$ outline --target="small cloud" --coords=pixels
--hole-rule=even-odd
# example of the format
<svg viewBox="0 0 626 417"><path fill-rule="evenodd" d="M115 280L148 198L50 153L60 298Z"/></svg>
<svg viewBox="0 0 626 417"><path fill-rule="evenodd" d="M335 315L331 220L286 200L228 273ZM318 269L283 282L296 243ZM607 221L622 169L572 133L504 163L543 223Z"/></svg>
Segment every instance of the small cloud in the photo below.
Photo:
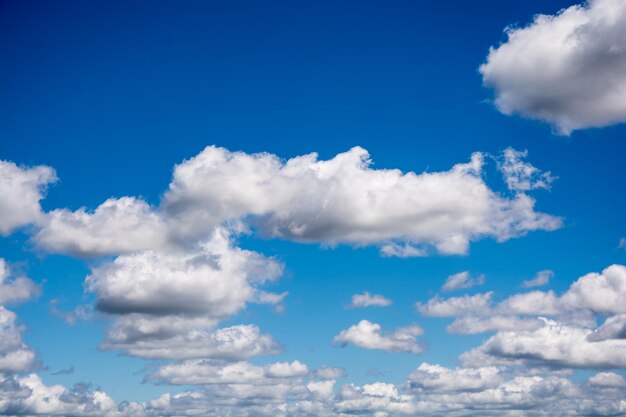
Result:
<svg viewBox="0 0 626 417"><path fill-rule="evenodd" d="M476 286L483 285L485 281L485 276L482 274L475 278L472 278L469 271L465 271L449 276L442 288L442 290L447 292L456 290L461 289L467 289Z"/></svg>
<svg viewBox="0 0 626 417"><path fill-rule="evenodd" d="M619 244L618 243L618 248L626 250L626 238L621 238Z"/></svg>
<svg viewBox="0 0 626 417"><path fill-rule="evenodd" d="M350 303L349 308L361 308L373 306L384 307L390 306L392 304L392 300L381 295L375 294L371 295L367 291L361 294L356 294L352 296L351 305Z"/></svg>
<svg viewBox="0 0 626 417"><path fill-rule="evenodd" d="M93 306L89 305L80 305L75 307L73 311L63 311L58 308L59 300L57 299L52 299L50 302L50 309L53 314L62 319L69 324L72 325L76 324L77 321L82 320L90 320L93 316Z"/></svg>
<svg viewBox="0 0 626 417"><path fill-rule="evenodd" d="M552 277L554 276L554 272L550 270L543 270L538 272L534 278L529 280L525 280L522 284L523 287L526 288L541 286L547 285Z"/></svg>
<svg viewBox="0 0 626 417"><path fill-rule="evenodd" d="M74 367L72 366L68 367L70 368L59 369L61 370L52 373L52 375L70 375L74 373Z"/></svg>

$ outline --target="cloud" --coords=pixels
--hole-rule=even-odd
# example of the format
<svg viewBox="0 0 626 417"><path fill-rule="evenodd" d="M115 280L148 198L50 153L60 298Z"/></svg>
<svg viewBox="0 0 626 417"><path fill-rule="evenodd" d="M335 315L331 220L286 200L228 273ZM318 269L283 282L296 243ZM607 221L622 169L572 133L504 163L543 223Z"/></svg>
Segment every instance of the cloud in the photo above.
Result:
<svg viewBox="0 0 626 417"><path fill-rule="evenodd" d="M478 294L472 296L466 295L444 299L437 296L429 300L426 304L420 303L416 303L416 307L421 315L436 317L451 317L469 314L476 314L490 311L490 306L493 294L493 291L488 293Z"/></svg>
<svg viewBox="0 0 626 417"><path fill-rule="evenodd" d="M31 279L24 277L14 277L4 259L0 257L0 306L9 303L15 303L24 301L39 295L40 289Z"/></svg>
<svg viewBox="0 0 626 417"><path fill-rule="evenodd" d="M485 280L484 275L481 275L476 278L471 278L469 271L464 271L459 273L449 276L446 281L442 288L443 291L452 291L460 289L467 289L476 286L483 285Z"/></svg>
<svg viewBox="0 0 626 417"><path fill-rule="evenodd" d="M508 188L512 191L519 192L529 191L535 189L545 189L549 190L552 182L556 179L552 176L550 172L543 172L524 160L527 156L527 151L518 151L512 148L508 148L504 150L503 155L498 161L498 166L503 175Z"/></svg>
<svg viewBox="0 0 626 417"><path fill-rule="evenodd" d="M371 306L386 307L392 305L392 300L381 295L376 295L378 294L370 295L367 291L362 294L353 294L351 301L350 308L362 308Z"/></svg>
<svg viewBox="0 0 626 417"><path fill-rule="evenodd" d="M74 373L74 368L75 367L71 366L68 368L61 369L55 372L52 372L51 375L70 375Z"/></svg>
<svg viewBox="0 0 626 417"><path fill-rule="evenodd" d="M422 363L418 368L409 375L408 380L411 390L444 392L467 391L478 391L497 387L502 381L500 371L497 367L463 368L450 369L437 365Z"/></svg>
<svg viewBox="0 0 626 417"><path fill-rule="evenodd" d="M528 365L586 368L621 368L626 367L626 340L609 340L594 342L588 340L588 336L592 334L592 330L572 326L543 318L545 325L535 330L521 331L510 331L500 332L490 338L477 348L461 355L461 360L464 365L477 366L496 363L517 363Z"/></svg>
<svg viewBox="0 0 626 417"><path fill-rule="evenodd" d="M588 336L588 341L600 341L614 339L626 339L626 314L608 317L601 326Z"/></svg>
<svg viewBox="0 0 626 417"><path fill-rule="evenodd" d="M539 271L533 279L523 281L522 286L526 288L541 286L547 285L552 277L554 276L554 272L550 270L543 270Z"/></svg>
<svg viewBox="0 0 626 417"><path fill-rule="evenodd" d="M256 326L233 326L225 329L213 330L218 323L242 310L249 303L280 303L287 293L274 295L261 291L258 287L266 282L276 280L282 273L282 265L273 259L233 246L229 232L219 227L209 239L193 249L165 251L146 251L123 255L95 266L85 282L87 290L95 294L97 309L114 317L113 323L101 348L108 350L119 349L131 355L149 358L162 358L181 359L203 357L239 359L259 354L274 354L281 349L271 336L262 334Z"/></svg>
<svg viewBox="0 0 626 417"><path fill-rule="evenodd" d="M100 205L92 212L87 211L84 207L74 211L66 209L59 209L46 213L40 224L40 228L33 238L35 243L49 252L69 254L80 257L89 257L120 253L126 253L151 249L160 249L168 244L168 230L165 222L158 213L144 201L129 196L117 199L110 198Z"/></svg>
<svg viewBox="0 0 626 417"><path fill-rule="evenodd" d="M36 359L35 354L32 349L28 348L22 340L22 334L23 328L17 324L17 316L12 312L1 306L0 307L0 376L4 373L10 373L27 371L35 367L36 363Z"/></svg>
<svg viewBox="0 0 626 417"><path fill-rule="evenodd" d="M43 198L47 186L57 180L55 172L52 168L45 166L38 166L30 168L18 166L12 162L6 161L0 161L0 202L0 236L6 236L19 227L37 222L43 217L39 202Z"/></svg>
<svg viewBox="0 0 626 417"><path fill-rule="evenodd" d="M130 315L116 320L107 334L106 340L99 346L104 350L120 350L129 355L152 359L179 359L210 358L230 360L240 360L259 355L271 355L279 353L282 349L270 334L262 334L259 328L254 325L238 325L212 330L213 323L203 318L196 319L167 316L160 318L155 318Z"/></svg>
<svg viewBox="0 0 626 417"><path fill-rule="evenodd" d="M589 378L588 382L590 385L602 387L626 387L626 379L622 376L618 374L611 372L601 372L596 374Z"/></svg>
<svg viewBox="0 0 626 417"><path fill-rule="evenodd" d="M591 0L587 4L571 6L555 15L537 15L527 27L510 27L506 29L507 41L495 48L491 48L485 63L479 68L485 86L494 89L496 106L504 115L516 114L550 123L562 134L568 135L574 130L611 125L626 122L626 48L623 41L626 37L626 6L622 0Z"/></svg>
<svg viewBox="0 0 626 417"><path fill-rule="evenodd" d="M309 367L299 361L287 362L277 362L264 366L260 366L245 362L224 363L218 361L196 360L194 361L186 361L181 363L162 366L155 372L147 377L152 380L167 381L167 383L180 385L229 384L254 385L271 385L280 384L282 379L302 378L309 375Z"/></svg>
<svg viewBox="0 0 626 417"><path fill-rule="evenodd" d="M135 197L111 198L92 211L82 208L75 211L64 209L52 210L42 221L33 241L47 251L86 257L122 254L181 246L189 246L206 239L216 227L226 222L237 223L244 228L251 225L263 235L303 242L315 242L328 246L342 244L379 246L382 255L404 257L425 256L435 252L446 254L466 254L471 241L491 237L501 242L537 230L555 230L561 226L561 219L534 211L535 200L521 190L513 197L505 197L492 190L483 179L484 153L474 153L469 162L455 165L448 171L418 174L391 169L372 169L369 153L363 148L355 147L328 160L319 160L315 152L283 161L273 154L248 154L210 146L197 155L176 165L171 183L159 206L153 207ZM537 188L536 178L545 177L537 169L521 161L525 154L507 149L519 166L532 167L533 188ZM510 164L500 164L506 177L523 174L511 171Z"/></svg>
<svg viewBox="0 0 626 417"><path fill-rule="evenodd" d="M334 343L339 343L345 346L350 343L362 348L382 350L390 352L402 352L418 354L424 351L423 347L417 342L416 337L424 333L419 326L415 325L398 328L392 332L387 334L382 334L382 329L380 325L366 320L362 320L357 324L352 326L346 330L341 331L334 339Z"/></svg>

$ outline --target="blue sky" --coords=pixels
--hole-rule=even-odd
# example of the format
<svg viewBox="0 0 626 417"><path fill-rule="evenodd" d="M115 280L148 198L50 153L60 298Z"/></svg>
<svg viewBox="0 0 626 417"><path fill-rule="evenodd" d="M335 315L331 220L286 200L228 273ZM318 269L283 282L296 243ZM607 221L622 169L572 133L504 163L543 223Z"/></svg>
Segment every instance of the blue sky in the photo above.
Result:
<svg viewBox="0 0 626 417"><path fill-rule="evenodd" d="M543 378L563 389L556 397L588 395L599 399L590 410L575 401L564 403L562 413L572 415L624 414L624 361L588 359L606 353L599 345L613 343L610 349L625 357L624 332L581 349L566 341L553 340L536 326L539 315L575 332L600 332L610 319L626 327L618 283L599 295L590 292L602 282L626 282L626 7L622 0L596 0L573 10L569 1L534 1L435 3L393 2L58 2L3 1L0 5L0 255L8 269L0 305L16 314L14 330L0 329L19 344L4 351L0 342L0 359L14 351L35 353L28 365L1 368L0 378L37 391L25 381L34 372L46 387L63 385L60 406L48 409L34 400L28 406L0 384L0 415L130 415L132 410L114 409L94 399L94 392L106 392L115 402L134 402L136 415L185 415L194 412L189 393L201 392L200 415L306 415L302 402L317 406L313 415L436 415L461 411L443 408L447 393L465 392L457 386L433 393L426 382L409 376L423 362L462 372L496 366L502 378ZM279 346L239 357L177 356L170 352L158 358L132 353L134 347L115 345L104 349L109 331L124 320L162 320L170 325L179 318L184 328L169 339L193 332L214 332L231 326L255 325ZM289 387L289 399L242 393L246 383L191 384L194 375L177 384L167 371L202 359L211 366L269 366L286 362L292 373L276 383ZM225 257L242 249L246 279L226 272L206 287L207 297L192 314L185 306L194 303L194 280L202 280L207 269L193 271L195 257ZM492 309L439 317L423 308L429 302L492 292ZM130 206L142 207L132 231L121 218L95 217L95 210L108 199L131 197ZM481 332L445 330L456 318L485 321L490 315L509 320ZM524 299L525 314L499 302L530 291L552 298L549 312L537 299ZM536 397L498 408L535 416L549 407ZM352 296L366 292L392 300L391 306L350 307ZM249 265L250 257L283 269L266 283L255 282L258 265ZM478 282L446 293L442 288L448 277L465 271ZM453 166L468 163L474 152L482 152L484 167L455 176ZM217 230L227 234L230 250L200 248ZM317 158L295 173L286 172L286 160L316 152ZM336 380L331 397L317 398L307 383ZM23 187L14 186L41 165L57 172ZM572 357L548 358L536 353L566 342ZM115 264L124 260L136 261L149 252L147 273ZM524 289L522 282L552 270L547 285ZM572 45L559 22L577 24L579 43ZM365 319L382 327L383 341L357 324ZM17 277L29 277L28 297L17 297ZM337 379L315 373L322 365L344 370ZM460 409L491 409L470 395ZM335 161L330 174L315 174L319 161ZM278 295L272 301L259 302L260 295L240 295L249 290ZM93 408L63 405L71 393ZM367 149L371 164L356 163L364 155L351 148ZM170 392L167 406L148 402ZM389 185L381 179L385 172L404 185ZM393 332L417 325L420 335ZM227 156L209 170L206 166L223 151ZM217 303L212 296L223 291L229 302ZM521 208L513 203L530 198L534 206ZM184 271L176 271L178 259L188 259ZM526 186L511 186L511 178L527 181ZM571 285L589 272L603 273ZM537 13L555 16L552 21L534 18ZM537 344L529 347L520 342L522 335ZM86 395L76 383L91 383ZM68 320L77 308L88 313ZM405 251L388 257L387 247ZM299 375L294 360L309 370ZM374 192L379 206L364 197ZM142 272L149 278L143 284L136 280ZM518 345L519 356L506 350ZM199 171L182 171L198 163ZM419 398L430 405L420 410ZM218 398L234 399L226 406Z"/></svg>

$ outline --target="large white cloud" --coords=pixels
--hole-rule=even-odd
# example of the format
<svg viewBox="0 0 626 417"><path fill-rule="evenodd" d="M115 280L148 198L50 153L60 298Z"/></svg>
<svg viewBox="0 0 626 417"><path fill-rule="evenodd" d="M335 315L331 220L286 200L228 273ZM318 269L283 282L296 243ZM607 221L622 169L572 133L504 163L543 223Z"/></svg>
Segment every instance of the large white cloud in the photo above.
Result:
<svg viewBox="0 0 626 417"><path fill-rule="evenodd" d="M126 253L172 245L188 246L207 237L215 227L225 222L244 221L255 226L262 234L304 242L316 242L324 244L378 245L385 256L424 256L435 250L444 254L467 253L470 242L487 237L502 241L536 230L554 230L562 225L559 218L535 212L535 200L524 192L536 187L517 187L515 195L508 197L493 191L483 179L484 154L474 153L468 163L455 165L448 171L419 174L390 169L372 169L370 156L364 148L355 147L328 160L319 160L317 154L309 154L282 161L274 154L249 154L210 146L194 157L176 166L172 180L160 206L154 208L135 198L110 199L91 212L83 208L73 212L65 209L55 210L48 214L34 240L39 245L49 251L85 256ZM514 176L518 184L530 182L536 186L540 171L522 161L523 153L514 153L517 166L532 167L531 172L512 169L510 164L499 164L507 182Z"/></svg>
<svg viewBox="0 0 626 417"><path fill-rule="evenodd" d="M41 220L42 216L40 201L43 197L47 185L56 181L56 175L54 170L48 166L20 167L10 161L0 161L0 235L7 235L17 228Z"/></svg>
<svg viewBox="0 0 626 417"><path fill-rule="evenodd" d="M545 121L553 125L563 134L568 134L572 131L592 127L599 127L626 122L626 16L626 5L623 0L590 0L587 4L571 6L555 15L538 15L531 24L525 27L507 27L507 41L495 48L491 48L485 62L480 68L484 84L495 90L495 103L499 110L506 114L519 114L523 116Z"/></svg>
<svg viewBox="0 0 626 417"><path fill-rule="evenodd" d="M419 326L415 325L397 328L392 332L385 334L379 324L373 323L366 320L361 320L360 322L342 331L334 338L334 342L344 345L353 344L362 348L382 350L390 352L404 352L416 354L420 353L425 349L417 342L416 337L423 334L423 330Z"/></svg>

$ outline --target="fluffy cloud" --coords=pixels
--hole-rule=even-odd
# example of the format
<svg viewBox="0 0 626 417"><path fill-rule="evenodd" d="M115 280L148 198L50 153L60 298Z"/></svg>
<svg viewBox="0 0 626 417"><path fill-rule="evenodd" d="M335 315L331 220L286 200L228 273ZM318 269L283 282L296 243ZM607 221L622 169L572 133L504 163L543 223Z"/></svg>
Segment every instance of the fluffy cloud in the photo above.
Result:
<svg viewBox="0 0 626 417"><path fill-rule="evenodd" d="M9 161L0 161L0 202L0 235L7 235L17 228L41 220L42 214L40 202L46 189L47 185L56 181L56 174L52 168L45 166L38 166L30 168L20 167Z"/></svg>
<svg viewBox="0 0 626 417"><path fill-rule="evenodd" d="M97 308L116 317L103 345L103 349L119 349L136 357L180 359L206 357L241 359L254 355L275 353L280 349L270 335L262 335L256 326L235 326L215 331L213 329L219 322L243 309L249 302L276 303L282 301L285 294L275 296L258 290L259 285L276 279L283 271L280 264L257 253L234 247L226 229L217 228L210 239L194 250L168 251L144 251L121 256L95 267L86 281L87 289L95 294Z"/></svg>
<svg viewBox="0 0 626 417"><path fill-rule="evenodd" d="M167 382L173 384L189 385L218 384L268 385L273 385L281 383L281 379L303 378L309 375L309 368L304 364L298 361L288 362L278 362L263 366L256 365L246 362L225 363L216 361L196 360L169 365L165 365L152 374L147 378Z"/></svg>
<svg viewBox="0 0 626 417"><path fill-rule="evenodd" d="M108 331L106 340L100 345L103 350L120 350L130 355L153 359L176 359L209 358L232 360L246 359L258 355L271 355L281 352L281 346L268 334L262 334L257 326L251 325L239 325L213 330L211 321L201 318L184 318L168 316L159 318L131 315L116 320L112 328Z"/></svg>
<svg viewBox="0 0 626 417"><path fill-rule="evenodd" d="M526 117L545 121L553 125L564 135L574 130L626 122L626 49L623 41L626 37L626 4L621 0L591 0L585 5L572 6L553 16L539 14L529 26L520 28L512 27L507 29L508 40L496 48L491 48L486 61L480 68L484 84L495 90L495 103L499 110L506 114L519 114Z"/></svg>
<svg viewBox="0 0 626 417"><path fill-rule="evenodd" d="M29 348L25 344L22 339L22 334L23 328L17 324L17 316L12 312L0 306L0 374L26 371L32 368L36 365L36 360L35 353Z"/></svg>
<svg viewBox="0 0 626 417"><path fill-rule="evenodd" d="M317 242L325 244L379 245L384 256L426 256L434 250L444 254L462 254L467 252L471 241L489 237L502 241L536 230L553 230L560 227L561 219L534 211L535 201L521 190L513 197L505 197L491 190L483 178L484 154L474 153L469 162L456 165L448 171L418 174L389 169L372 169L370 156L364 148L356 147L329 160L319 160L315 153L292 158L284 162L272 154L247 154L210 146L194 157L176 166L172 180L159 207L151 207L142 200L129 197L108 200L93 211L59 209L48 213L34 239L37 244L48 251L84 256L127 253L142 250L157 250L165 245L184 246L206 239L215 227L226 222L237 222L244 219L265 235L303 242ZM511 164L499 164L506 178L522 178L524 174L511 168ZM521 160L524 154L506 150L516 156L516 165L530 167ZM531 177L537 178L543 175L532 166Z"/></svg>
<svg viewBox="0 0 626 417"><path fill-rule="evenodd" d="M416 307L422 315L436 317L451 317L470 314L486 313L490 311L490 306L493 294L493 292L478 294L471 296L467 295L445 299L438 297L431 298L427 303L416 303Z"/></svg>
<svg viewBox="0 0 626 417"><path fill-rule="evenodd" d="M471 278L469 271L464 271L459 273L449 276L446 281L442 288L443 291L452 291L460 289L465 289L470 288L476 286L483 285L485 280L484 275L481 275L476 278Z"/></svg>
<svg viewBox="0 0 626 417"><path fill-rule="evenodd" d="M543 270L539 271L533 279L523 281L522 286L526 288L541 286L547 285L552 277L554 276L554 272L550 270Z"/></svg>
<svg viewBox="0 0 626 417"><path fill-rule="evenodd" d="M41 227L33 238L35 243L49 252L65 253L77 256L96 256L109 254L124 253L150 249L157 249L166 245L168 241L168 230L165 222L158 213L144 201L130 197L125 197L118 199L108 199L92 212L82 208L73 212L67 209L59 209L49 212L41 221Z"/></svg>
<svg viewBox="0 0 626 417"><path fill-rule="evenodd" d="M469 366L476 366L495 363L518 363L526 365L553 366L564 366L578 368L615 368L626 367L626 340L609 340L593 342L588 340L588 336L592 334L592 330L571 326L551 320L544 319L545 325L537 329L528 331L510 331L500 332L490 338L477 348L461 355L462 363Z"/></svg>
<svg viewBox="0 0 626 417"><path fill-rule="evenodd" d="M24 301L38 295L39 293L39 288L31 279L24 277L12 277L11 272L5 260L0 257L0 305L3 305L7 303Z"/></svg>
<svg viewBox="0 0 626 417"><path fill-rule="evenodd" d="M372 306L386 307L392 305L392 300L381 295L376 294L372 295L367 292L362 293L364 294L353 294L351 301L350 308L360 308Z"/></svg>
<svg viewBox="0 0 626 417"><path fill-rule="evenodd" d="M615 315L607 318L601 326L588 336L588 340L593 341L599 341L613 339L626 339L626 315Z"/></svg>
<svg viewBox="0 0 626 417"><path fill-rule="evenodd" d="M590 385L602 387L626 387L626 379L622 376L618 374L611 372L601 372L596 374L589 378L588 382Z"/></svg>
<svg viewBox="0 0 626 417"><path fill-rule="evenodd" d="M136 403L116 403L105 393L99 390L93 390L83 384L76 385L72 390L60 385L47 386L41 380L39 376L32 374L22 377L13 377L3 378L0 374L0 414L7 415L60 415L107 417L141 417L145 415L143 405Z"/></svg>
<svg viewBox="0 0 626 417"><path fill-rule="evenodd" d="M347 329L342 331L334 338L334 342L346 345L350 343L366 349L376 349L391 352L404 352L418 354L423 351L423 347L417 342L416 337L424 333L419 326L415 325L398 328L392 332L384 335L380 325L366 320L361 320L358 324L354 325Z"/></svg>
<svg viewBox="0 0 626 417"><path fill-rule="evenodd" d="M408 381L411 389L423 391L446 391L450 392L457 391L478 391L496 387L502 382L500 371L497 367L463 368L450 369L437 365L422 363L418 368L409 375Z"/></svg>

